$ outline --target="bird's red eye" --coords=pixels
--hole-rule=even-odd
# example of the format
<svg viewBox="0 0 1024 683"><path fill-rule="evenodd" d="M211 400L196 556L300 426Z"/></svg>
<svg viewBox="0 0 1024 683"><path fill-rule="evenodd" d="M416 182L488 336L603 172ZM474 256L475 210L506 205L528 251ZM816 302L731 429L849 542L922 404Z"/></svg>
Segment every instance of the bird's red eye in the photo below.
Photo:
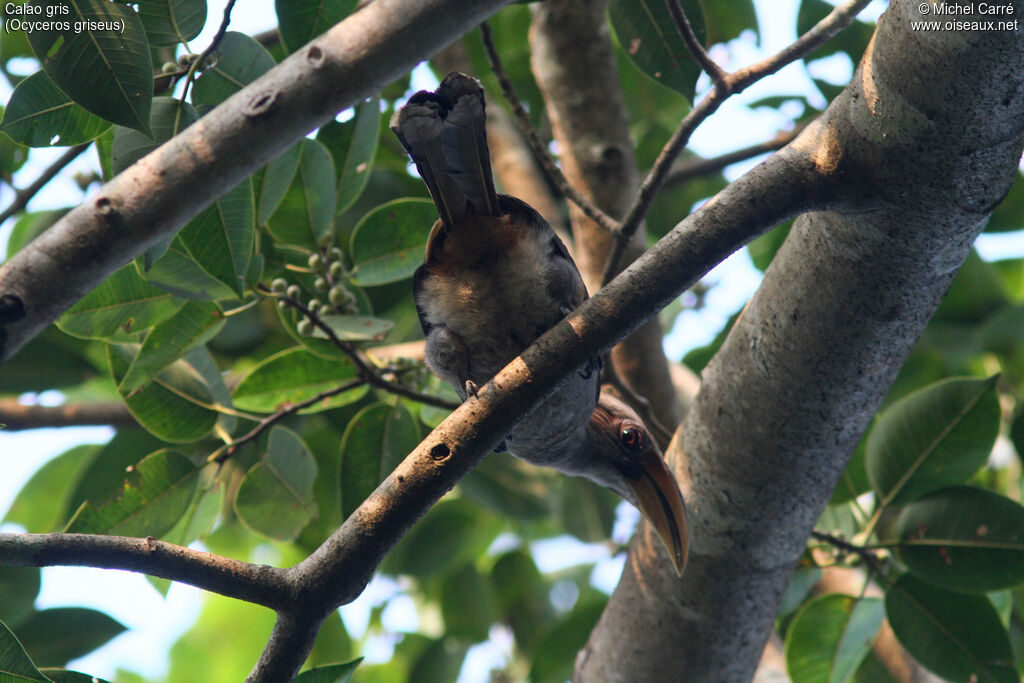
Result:
<svg viewBox="0 0 1024 683"><path fill-rule="evenodd" d="M632 452L639 452L646 449L647 445L647 436L645 431L641 428L635 425L625 425L621 430L619 436L620 442L624 448Z"/></svg>

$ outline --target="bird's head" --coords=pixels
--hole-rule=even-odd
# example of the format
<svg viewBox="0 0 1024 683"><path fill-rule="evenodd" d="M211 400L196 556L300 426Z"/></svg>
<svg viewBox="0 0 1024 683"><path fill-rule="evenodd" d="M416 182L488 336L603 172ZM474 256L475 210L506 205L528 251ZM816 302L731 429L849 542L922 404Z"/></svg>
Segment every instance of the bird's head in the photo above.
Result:
<svg viewBox="0 0 1024 683"><path fill-rule="evenodd" d="M586 431L585 453L589 464L584 476L614 491L637 508L652 526L664 543L677 574L681 575L686 562L688 542L685 505L678 485L666 466L659 448L637 414L622 401L603 390Z"/></svg>

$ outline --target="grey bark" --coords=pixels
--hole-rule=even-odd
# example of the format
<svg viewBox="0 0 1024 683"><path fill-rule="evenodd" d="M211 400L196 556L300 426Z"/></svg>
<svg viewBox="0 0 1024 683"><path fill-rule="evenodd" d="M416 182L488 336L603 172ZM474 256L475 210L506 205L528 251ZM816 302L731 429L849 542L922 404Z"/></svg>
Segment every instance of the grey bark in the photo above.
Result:
<svg viewBox="0 0 1024 683"><path fill-rule="evenodd" d="M799 159L814 170L810 185L831 184L827 198L799 220L725 344L704 373L702 390L671 456L690 510L691 561L681 581L661 564L640 561L652 550L642 534L636 539L622 579L578 661L577 678L583 681L749 681L755 670L792 569L845 464L905 358L940 301L992 209L1004 197L1016 172L1024 139L1024 39L1019 32L912 32L919 2L899 0L890 5L850 85L821 118L777 156ZM724 201L756 201L754 196L718 198L704 213Z"/></svg>

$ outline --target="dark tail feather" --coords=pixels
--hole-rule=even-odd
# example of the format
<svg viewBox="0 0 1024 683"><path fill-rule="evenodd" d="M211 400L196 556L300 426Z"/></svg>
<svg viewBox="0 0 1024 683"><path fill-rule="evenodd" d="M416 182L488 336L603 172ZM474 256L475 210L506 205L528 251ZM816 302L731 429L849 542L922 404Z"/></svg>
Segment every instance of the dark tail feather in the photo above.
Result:
<svg viewBox="0 0 1024 683"><path fill-rule="evenodd" d="M456 182L477 213L495 216L499 215L498 203L493 181L487 141L484 91L478 80L464 74L452 72L443 81L436 92L449 109L444 122L444 129L441 140L442 149Z"/></svg>
<svg viewBox="0 0 1024 683"><path fill-rule="evenodd" d="M395 113L389 125L414 162L420 175L424 181L444 223L450 226L466 214L467 198L455 179L442 149L442 139L445 127L444 120L445 106L434 93L420 92L413 96L407 104Z"/></svg>
<svg viewBox="0 0 1024 683"><path fill-rule="evenodd" d="M419 91L392 117L391 128L412 158L432 197L445 224L451 226L464 218L471 204L476 213L496 216L500 214L490 164L486 135L486 117L483 88L475 78L453 71L444 80L436 92Z"/></svg>

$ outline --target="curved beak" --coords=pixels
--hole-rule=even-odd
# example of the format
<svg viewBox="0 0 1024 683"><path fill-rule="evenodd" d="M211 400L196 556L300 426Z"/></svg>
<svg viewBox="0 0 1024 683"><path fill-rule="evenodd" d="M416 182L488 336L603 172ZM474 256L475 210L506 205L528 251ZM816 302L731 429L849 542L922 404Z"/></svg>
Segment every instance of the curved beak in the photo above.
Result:
<svg viewBox="0 0 1024 683"><path fill-rule="evenodd" d="M638 508L660 537L669 555L677 574L681 576L685 566L688 550L688 538L685 506L683 498L676 482L660 456L657 448L651 448L642 456L639 468L626 478L626 482L634 494Z"/></svg>

